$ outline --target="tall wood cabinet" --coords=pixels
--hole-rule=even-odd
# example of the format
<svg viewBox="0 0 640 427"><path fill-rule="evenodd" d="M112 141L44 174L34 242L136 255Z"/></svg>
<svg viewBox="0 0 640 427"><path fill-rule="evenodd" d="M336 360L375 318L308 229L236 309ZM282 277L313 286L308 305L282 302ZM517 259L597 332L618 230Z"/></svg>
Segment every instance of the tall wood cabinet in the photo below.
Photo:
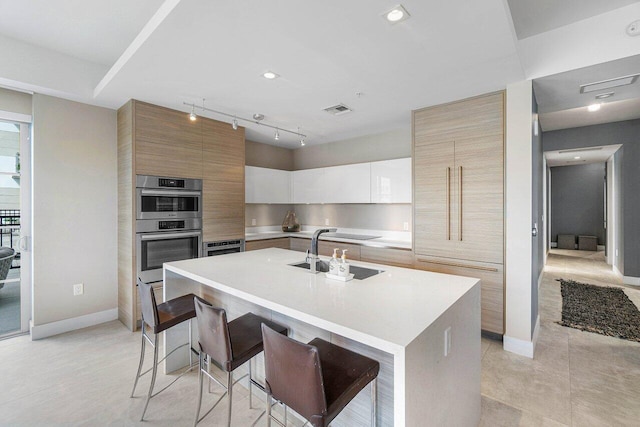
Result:
<svg viewBox="0 0 640 427"><path fill-rule="evenodd" d="M504 92L499 92L440 106L413 111L414 210L414 246L415 268L482 278L482 329L503 335L504 328Z"/></svg>
<svg viewBox="0 0 640 427"><path fill-rule="evenodd" d="M230 124L200 117L195 122L189 121L187 113L134 100L130 100L118 110L118 298L119 318L129 329L136 330L140 314L136 285L135 223L136 218L135 181L136 174L203 179L203 241L211 241L244 238L244 188L245 130L240 126L235 132Z"/></svg>

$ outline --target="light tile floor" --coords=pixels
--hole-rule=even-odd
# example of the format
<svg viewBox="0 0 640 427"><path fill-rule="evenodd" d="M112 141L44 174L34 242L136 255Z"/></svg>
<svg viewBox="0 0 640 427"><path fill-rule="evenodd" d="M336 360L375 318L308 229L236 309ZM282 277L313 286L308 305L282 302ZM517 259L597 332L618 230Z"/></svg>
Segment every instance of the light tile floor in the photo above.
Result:
<svg viewBox="0 0 640 427"><path fill-rule="evenodd" d="M534 360L503 351L500 342L482 339L482 426L640 426L640 344L558 326L561 304L558 277L571 278L597 284L620 283L599 258L589 259L555 253L550 256L541 287L540 303L541 329ZM148 386L148 377L142 380L134 399L129 398L139 355L140 333L131 333L117 321L34 342L25 335L0 342L0 426L137 426L143 403L144 386ZM168 390L151 400L145 424L163 426L192 425L197 378L194 371L181 379ZM248 426L261 412L260 401L253 401L258 408L248 411L248 394L241 386L235 390L233 426ZM224 409L216 410L200 425L205 426L224 426ZM170 377L159 375L159 386L169 381ZM214 395L204 395L211 402L220 392L217 388ZM626 287L628 294L640 292Z"/></svg>
<svg viewBox="0 0 640 427"><path fill-rule="evenodd" d="M559 277L600 285L621 286L634 302L640 301L640 290L622 285L621 280L604 261L604 253L553 250L548 259L540 291L540 304L541 328L538 342L533 360L502 351L502 343L483 339L482 380L482 426L640 426L640 344L560 326L556 322L561 319L561 299Z"/></svg>

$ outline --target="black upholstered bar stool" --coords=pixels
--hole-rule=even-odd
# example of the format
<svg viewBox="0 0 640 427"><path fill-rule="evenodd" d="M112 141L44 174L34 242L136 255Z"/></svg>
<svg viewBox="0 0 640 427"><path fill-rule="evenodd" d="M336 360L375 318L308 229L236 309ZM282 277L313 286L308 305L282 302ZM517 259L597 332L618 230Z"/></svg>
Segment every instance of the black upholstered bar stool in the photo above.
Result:
<svg viewBox="0 0 640 427"><path fill-rule="evenodd" d="M267 414L267 426L271 426L271 419L283 426L285 425L271 415L271 397L295 411L314 427L327 427L330 423L367 384L371 383L371 425L376 426L377 392L377 377L379 370L379 362L354 352L317 338L306 344L297 341L273 331L268 325L262 325L265 363L265 377L267 396L266 410Z"/></svg>
<svg viewBox="0 0 640 427"><path fill-rule="evenodd" d="M249 362L249 404L251 408L252 385L256 384L252 377L251 359L263 351L261 324L266 324L277 334L287 334L287 328L252 313L248 313L230 322L227 322L226 310L214 307L200 298L196 297L195 304L200 346L199 361L199 391L194 426L208 415L227 394L228 396L227 426L231 426L232 392L233 385L243 377L233 381L233 371L245 363ZM225 392L204 415L200 418L204 374L225 389ZM211 360L228 374L226 385L221 383L209 373L209 364Z"/></svg>
<svg viewBox="0 0 640 427"><path fill-rule="evenodd" d="M142 331L141 355L138 369L131 396L133 397L139 378L151 371L152 377L145 403L140 420L143 421L150 399L154 396L163 391L175 382L185 373L192 369L193 365L192 354L191 321L196 315L194 303L195 295L191 293L157 305L152 285L138 281L138 289L141 303ZM166 386L154 394L153 390L156 378L158 365L174 352L187 345L189 346L189 368ZM189 319L189 333L188 342L178 347L165 356L162 360L158 361L158 348L159 334L164 331ZM141 373L144 361L146 341L154 348L153 367ZM154 336L152 341L147 332L147 326Z"/></svg>

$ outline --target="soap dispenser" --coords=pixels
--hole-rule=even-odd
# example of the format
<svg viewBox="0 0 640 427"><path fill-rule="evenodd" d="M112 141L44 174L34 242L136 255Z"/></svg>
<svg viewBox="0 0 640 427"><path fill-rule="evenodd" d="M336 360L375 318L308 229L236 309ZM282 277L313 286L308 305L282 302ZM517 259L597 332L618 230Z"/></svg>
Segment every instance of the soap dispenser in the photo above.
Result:
<svg viewBox="0 0 640 427"><path fill-rule="evenodd" d="M347 263L346 258L346 253L349 249L343 249L341 258L342 260L340 264L339 265L339 276L344 277L348 277L350 268L349 263Z"/></svg>
<svg viewBox="0 0 640 427"><path fill-rule="evenodd" d="M333 254L331 259L329 263L329 274L334 275L339 275L339 267L340 261L339 263L337 252L340 248L334 248Z"/></svg>

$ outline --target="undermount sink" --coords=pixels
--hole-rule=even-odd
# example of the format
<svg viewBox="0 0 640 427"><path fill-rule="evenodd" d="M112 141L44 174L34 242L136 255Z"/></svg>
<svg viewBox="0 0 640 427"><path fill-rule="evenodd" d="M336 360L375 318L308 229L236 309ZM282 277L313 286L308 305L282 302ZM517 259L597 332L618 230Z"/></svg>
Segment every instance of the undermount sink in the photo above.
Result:
<svg viewBox="0 0 640 427"><path fill-rule="evenodd" d="M376 275L385 271L383 270L372 269L350 265L350 273L354 274L354 279L362 280ZM318 261L316 264L316 271L321 272L329 272L329 263L325 261ZM301 262L299 263L289 264L292 266L309 270L311 265L307 262Z"/></svg>

